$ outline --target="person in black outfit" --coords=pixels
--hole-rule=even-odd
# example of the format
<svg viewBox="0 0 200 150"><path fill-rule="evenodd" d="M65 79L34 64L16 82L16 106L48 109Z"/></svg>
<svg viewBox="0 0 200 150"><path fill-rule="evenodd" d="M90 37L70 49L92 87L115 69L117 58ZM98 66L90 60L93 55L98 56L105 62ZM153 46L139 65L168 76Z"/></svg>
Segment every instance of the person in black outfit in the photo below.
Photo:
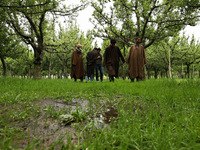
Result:
<svg viewBox="0 0 200 150"><path fill-rule="evenodd" d="M97 51L96 53L97 48L92 49L94 50L88 52L86 57L87 61L87 72L86 83L89 79L90 77L90 81L93 82L94 76L94 69L96 66L96 60L97 56L96 58L97 53Z"/></svg>
<svg viewBox="0 0 200 150"><path fill-rule="evenodd" d="M97 48L97 53L96 66L96 81L98 82L99 81L98 72L99 70L100 74L100 79L102 83L103 81L103 73L102 60L102 55L100 53L101 49L99 48Z"/></svg>

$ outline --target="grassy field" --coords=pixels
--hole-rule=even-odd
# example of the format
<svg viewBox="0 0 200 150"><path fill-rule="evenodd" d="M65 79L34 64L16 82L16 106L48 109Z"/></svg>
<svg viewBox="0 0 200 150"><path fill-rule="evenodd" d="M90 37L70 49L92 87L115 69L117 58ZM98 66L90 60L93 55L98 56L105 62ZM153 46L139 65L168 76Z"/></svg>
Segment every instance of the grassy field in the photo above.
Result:
<svg viewBox="0 0 200 150"><path fill-rule="evenodd" d="M167 79L150 80L139 82L129 83L129 80L116 79L114 83L110 83L107 79L103 82L83 83L67 79L45 79L39 80L8 78L0 78L0 149L79 149L97 150L112 149L128 149L132 150L157 149L161 150L178 149L200 149L200 79L171 80Z"/></svg>

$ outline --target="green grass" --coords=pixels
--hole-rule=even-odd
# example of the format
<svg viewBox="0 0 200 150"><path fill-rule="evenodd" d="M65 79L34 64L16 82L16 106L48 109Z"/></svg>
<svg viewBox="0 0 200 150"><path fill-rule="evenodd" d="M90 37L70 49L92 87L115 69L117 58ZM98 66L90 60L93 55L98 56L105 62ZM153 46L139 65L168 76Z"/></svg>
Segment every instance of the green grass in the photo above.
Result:
<svg viewBox="0 0 200 150"><path fill-rule="evenodd" d="M141 82L129 83L129 80L116 79L114 83L110 83L107 79L103 82L84 83L78 82L76 83L68 79L45 79L39 80L8 78L0 78L0 149L12 149L15 142L23 138L23 129L15 126L16 122L21 122L25 124L32 118L36 118L41 113L41 109L34 104L39 100L46 99L60 99L67 102L76 99L88 100L90 108L89 114L77 111L75 115L79 118L85 118L86 115L95 114L102 105L100 101L106 101L111 106L115 107L118 111L118 117L114 119L107 127L101 128L95 127L94 122L90 119L84 120L84 123L77 122L76 129L79 132L77 144L72 143L69 135L68 140L68 144L63 144L61 139L55 142L52 148L57 144L61 144L63 149L104 149L160 149L166 150L171 149L200 149L200 88L200 79L174 80L165 79L153 80L154 79ZM50 117L56 120L58 116L66 113L65 109L58 112L49 106L46 117ZM37 139L34 141L30 141L26 149L34 149L38 143Z"/></svg>

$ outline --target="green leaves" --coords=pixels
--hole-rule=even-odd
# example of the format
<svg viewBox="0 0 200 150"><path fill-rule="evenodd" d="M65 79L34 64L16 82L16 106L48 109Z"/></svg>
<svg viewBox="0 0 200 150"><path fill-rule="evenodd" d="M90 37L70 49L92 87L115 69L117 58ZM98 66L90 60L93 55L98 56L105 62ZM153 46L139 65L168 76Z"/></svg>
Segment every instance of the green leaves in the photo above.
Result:
<svg viewBox="0 0 200 150"><path fill-rule="evenodd" d="M181 4L180 5L181 1L177 1L173 0L168 1L146 0L135 0L127 1L115 0L110 3L107 1L100 0L97 2L92 2L92 7L96 10L94 10L92 22L97 26L95 35L104 38L116 37L118 41L123 43L128 46L130 46L130 43L134 42L135 34L138 30L141 36L142 42L146 48L155 42L160 41L166 37L172 36L180 31L186 25L195 25L195 24L199 18L198 15L199 9L188 9L188 5L189 1ZM108 14L105 12L109 11L109 4L112 8Z"/></svg>

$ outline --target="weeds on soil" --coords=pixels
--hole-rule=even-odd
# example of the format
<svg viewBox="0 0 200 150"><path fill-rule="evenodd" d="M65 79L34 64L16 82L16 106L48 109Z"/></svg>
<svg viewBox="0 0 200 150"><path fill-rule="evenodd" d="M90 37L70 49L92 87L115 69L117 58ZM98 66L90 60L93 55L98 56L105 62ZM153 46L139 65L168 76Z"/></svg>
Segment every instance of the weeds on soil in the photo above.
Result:
<svg viewBox="0 0 200 150"><path fill-rule="evenodd" d="M0 149L81 149L168 149L200 149L200 95L199 91L200 85L200 80L196 79L178 80L171 80L165 79L153 80L131 83L127 80L117 79L113 84L106 80L102 83L98 82L88 83L74 82L68 79L44 79L40 80L7 78L0 78Z"/></svg>

